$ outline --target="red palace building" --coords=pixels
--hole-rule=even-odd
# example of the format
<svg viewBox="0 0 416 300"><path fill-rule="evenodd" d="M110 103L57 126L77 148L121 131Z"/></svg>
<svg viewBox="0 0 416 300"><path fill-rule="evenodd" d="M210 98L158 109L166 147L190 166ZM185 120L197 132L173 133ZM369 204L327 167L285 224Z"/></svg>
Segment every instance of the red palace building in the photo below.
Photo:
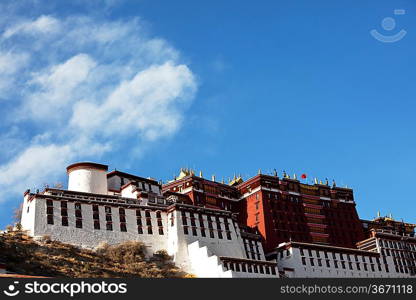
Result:
<svg viewBox="0 0 416 300"><path fill-rule="evenodd" d="M315 180L315 184L305 184L296 179L284 174L282 178L272 175L259 174L245 181L240 177L236 177L227 184L215 181L214 177L210 180L195 175L192 170L182 169L179 176L173 180L163 185L163 194L178 194L187 196L187 202L195 205L232 211L238 215L238 222L260 233L263 239L263 246L266 254L275 250L280 243L289 241L320 244L351 248L356 248L356 243L366 238L362 223L357 213L352 189L337 187L334 182L331 187L326 180L325 184Z"/></svg>

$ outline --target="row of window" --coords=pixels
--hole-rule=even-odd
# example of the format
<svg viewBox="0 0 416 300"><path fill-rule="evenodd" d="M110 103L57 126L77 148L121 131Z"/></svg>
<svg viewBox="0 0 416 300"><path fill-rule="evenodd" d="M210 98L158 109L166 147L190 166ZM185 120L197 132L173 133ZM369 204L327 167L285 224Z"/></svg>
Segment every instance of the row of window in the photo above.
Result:
<svg viewBox="0 0 416 300"><path fill-rule="evenodd" d="M414 244L402 242L387 240L379 240L380 242L380 246L383 247L383 246L387 248L396 249L407 250L416 251L416 244Z"/></svg>
<svg viewBox="0 0 416 300"><path fill-rule="evenodd" d="M231 241L232 237L229 225L227 218L224 218L224 226L225 230L223 231L221 227L221 223L218 216L215 217L216 228L214 230L212 217L208 215L207 220L208 228L205 227L203 218L202 214L198 214L198 218L195 218L194 213L190 213L190 224L188 224L188 218L186 215L185 211L182 211L181 214L183 229L184 234L189 235L189 229L191 229L193 236L198 236L197 230L199 229L201 237L206 237L206 229L208 229L209 237L211 238L215 238L214 231L216 231L219 239L224 239L223 234L225 231L226 238ZM198 219L199 227L197 227L196 223L196 219Z"/></svg>
<svg viewBox="0 0 416 300"><path fill-rule="evenodd" d="M243 239L244 249L245 249L246 257L249 259L254 259L261 260L261 256L259 244L256 242L252 240L249 240Z"/></svg>
<svg viewBox="0 0 416 300"><path fill-rule="evenodd" d="M74 207L75 209L75 224L76 228L83 229L83 224L82 207L80 203L75 203ZM113 221L112 208L106 205L104 209L105 213L105 223L107 231L113 231ZM61 209L61 222L62 226L69 226L68 217L67 201L60 201ZM127 232L127 225L125 209L123 208L118 208L119 218L119 227L121 232ZM92 205L93 221L95 230L100 230L101 228L100 222L99 205ZM54 225L53 210L53 200L47 200L47 224ZM151 215L149 210L145 210L145 215L147 234L153 234L153 229ZM141 213L141 212L138 208L136 211L136 218L137 232L140 234L144 234ZM160 211L156 211L156 220L158 227L158 231L159 235L164 235L162 217Z"/></svg>
<svg viewBox="0 0 416 300"><path fill-rule="evenodd" d="M416 260L416 252L404 251L388 249L383 249L382 247L381 252L382 256L383 255L396 257L405 259L407 258Z"/></svg>
<svg viewBox="0 0 416 300"><path fill-rule="evenodd" d="M309 258L309 260L305 257L301 257L302 263L303 265L307 265L307 261L310 263L308 264L312 267L316 266L321 267L323 266L324 261L327 268L331 268L331 263L332 261L332 266L337 269L339 268L346 269L347 269L347 265L349 270L354 270L354 264L356 270L361 271L361 270L368 271L376 272L375 264L371 263L372 264L362 263L358 262L354 263L350 261L341 261L335 260L331 261L328 259L321 259ZM381 273L382 269L382 268L381 264L377 264L377 268ZM385 264L385 271L389 273L389 269L387 264Z"/></svg>
<svg viewBox="0 0 416 300"><path fill-rule="evenodd" d="M252 264L248 263L228 262L223 262L223 265L226 270L229 270L237 272L251 273L270 274L276 275L276 271L275 267L271 266Z"/></svg>
<svg viewBox="0 0 416 300"><path fill-rule="evenodd" d="M332 252L322 251L323 253L323 258L328 259L331 255L334 260L338 259L341 260L345 260L358 262L360 256L362 262L367 262L374 263L374 261L380 264L380 260L379 257L375 257L375 258L371 256L367 257L362 255L356 255ZM313 253L315 253L315 257L320 258L321 256L321 251L317 250L299 248L299 249L301 256L305 256L305 253L307 253L309 257L314 257Z"/></svg>

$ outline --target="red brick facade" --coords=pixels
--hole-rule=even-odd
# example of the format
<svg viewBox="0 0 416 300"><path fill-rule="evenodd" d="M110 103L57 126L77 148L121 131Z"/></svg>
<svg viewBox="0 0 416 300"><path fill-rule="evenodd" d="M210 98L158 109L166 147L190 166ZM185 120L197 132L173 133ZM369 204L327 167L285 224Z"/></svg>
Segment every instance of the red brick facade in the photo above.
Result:
<svg viewBox="0 0 416 300"><path fill-rule="evenodd" d="M352 189L342 188L325 184L317 184L313 185L303 184L297 180L266 175L258 175L245 181L235 181L231 186L209 180L190 174L180 179L169 183L163 186L163 192L173 192L187 195L194 205L229 210L238 214L238 219L240 223L256 229L260 232L263 238L263 246L266 253L274 250L279 243L291 241L326 244L336 246L354 248L356 243L365 238L363 227L356 210Z"/></svg>

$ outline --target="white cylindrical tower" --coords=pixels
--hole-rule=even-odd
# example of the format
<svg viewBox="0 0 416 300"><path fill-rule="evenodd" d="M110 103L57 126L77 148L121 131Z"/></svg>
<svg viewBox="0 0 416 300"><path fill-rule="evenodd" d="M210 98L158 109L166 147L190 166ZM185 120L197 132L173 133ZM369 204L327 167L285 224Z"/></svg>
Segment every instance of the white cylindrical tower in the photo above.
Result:
<svg viewBox="0 0 416 300"><path fill-rule="evenodd" d="M108 167L109 166L90 162L80 162L71 165L67 167L67 173L69 177L68 182L68 190L89 193L102 194L106 195L108 193L107 182L107 175Z"/></svg>

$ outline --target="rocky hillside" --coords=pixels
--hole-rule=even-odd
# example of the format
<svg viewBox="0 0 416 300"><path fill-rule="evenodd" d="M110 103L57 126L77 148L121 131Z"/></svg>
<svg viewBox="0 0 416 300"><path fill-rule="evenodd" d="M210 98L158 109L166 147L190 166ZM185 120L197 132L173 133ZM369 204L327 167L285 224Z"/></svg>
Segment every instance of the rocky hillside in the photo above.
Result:
<svg viewBox="0 0 416 300"><path fill-rule="evenodd" d="M40 241L36 241L19 231L0 234L0 261L6 262L9 271L20 274L53 277L82 278L96 278L113 277L122 278L131 277L154 278L167 278L190 277L190 276L176 268L165 251L159 251L152 256L146 258L146 248L141 242L128 242L115 246L110 246L103 244L95 250L82 249L71 245L51 240L46 236Z"/></svg>

